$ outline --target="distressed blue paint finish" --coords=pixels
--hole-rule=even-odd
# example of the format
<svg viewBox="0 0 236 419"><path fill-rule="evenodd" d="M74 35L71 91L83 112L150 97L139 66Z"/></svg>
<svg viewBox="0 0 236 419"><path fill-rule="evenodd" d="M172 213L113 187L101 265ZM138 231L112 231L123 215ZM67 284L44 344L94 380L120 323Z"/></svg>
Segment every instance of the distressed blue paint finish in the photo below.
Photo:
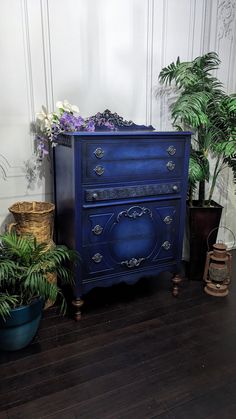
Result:
<svg viewBox="0 0 236 419"><path fill-rule="evenodd" d="M93 133L83 132L62 136L54 152L56 212L56 226L58 243L63 243L79 251L83 261L76 274L76 282L75 297L78 298L96 286L108 286L122 281L133 283L143 277L154 276L163 271L178 272L181 260L186 200L189 154L191 133L187 132L118 131L116 132L97 132Z"/></svg>

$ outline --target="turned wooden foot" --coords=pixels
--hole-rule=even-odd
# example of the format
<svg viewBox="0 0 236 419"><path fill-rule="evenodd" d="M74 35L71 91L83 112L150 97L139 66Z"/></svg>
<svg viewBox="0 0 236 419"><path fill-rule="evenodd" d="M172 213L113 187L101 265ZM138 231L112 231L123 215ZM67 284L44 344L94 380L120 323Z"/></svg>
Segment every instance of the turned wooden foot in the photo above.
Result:
<svg viewBox="0 0 236 419"><path fill-rule="evenodd" d="M172 295L176 297L178 296L179 292L179 285L182 281L182 277L178 274L177 274L172 278L173 284Z"/></svg>
<svg viewBox="0 0 236 419"><path fill-rule="evenodd" d="M75 309L74 318L77 321L81 320L81 314L82 316L81 310L80 310L84 303L84 301L79 298L77 298L71 302Z"/></svg>

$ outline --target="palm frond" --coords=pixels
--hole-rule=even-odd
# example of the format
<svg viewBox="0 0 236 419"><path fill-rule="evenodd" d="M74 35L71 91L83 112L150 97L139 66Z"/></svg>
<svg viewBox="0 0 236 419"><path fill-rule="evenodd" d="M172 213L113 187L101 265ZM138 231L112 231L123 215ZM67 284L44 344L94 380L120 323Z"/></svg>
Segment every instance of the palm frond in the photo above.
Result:
<svg viewBox="0 0 236 419"><path fill-rule="evenodd" d="M57 272L60 279L62 285L68 285L66 284L73 286L74 284L74 272L69 269L65 267L61 266L60 268L59 266Z"/></svg>
<svg viewBox="0 0 236 419"><path fill-rule="evenodd" d="M234 158L236 155L236 140L230 139L232 140L227 141L223 140L224 141L214 143L214 144L212 148L213 152L218 155L222 155L225 158Z"/></svg>
<svg viewBox="0 0 236 419"><path fill-rule="evenodd" d="M34 238L30 235L26 237L24 236L19 236L14 232L10 233L5 233L2 237L2 241L3 245L5 248L5 250L11 253L12 257L23 259L26 263L28 261L31 254L33 250L34 244Z"/></svg>
<svg viewBox="0 0 236 419"><path fill-rule="evenodd" d="M200 155L199 154L198 152L193 152L193 150L190 157L189 166L189 179L190 183L194 184L201 181L205 179L209 180L209 163L207 159Z"/></svg>
<svg viewBox="0 0 236 419"><path fill-rule="evenodd" d="M231 95L229 98L227 105L228 109L229 112L232 113L236 114L236 95Z"/></svg>
<svg viewBox="0 0 236 419"><path fill-rule="evenodd" d="M58 286L57 285L53 283L48 281L47 276L42 273L38 272L34 272L26 276L24 284L24 288L27 289L25 290L30 289L33 295L37 295L42 297L46 300L50 298L54 303L57 297L58 290Z"/></svg>
<svg viewBox="0 0 236 419"><path fill-rule="evenodd" d="M217 53L215 52L208 52L202 56L196 57L193 61L193 65L195 68L199 68L199 71L204 71L204 73L210 73L218 68L221 62Z"/></svg>
<svg viewBox="0 0 236 419"><path fill-rule="evenodd" d="M33 236L17 236L15 232L3 234L0 238L0 293L6 295L13 296L17 295L18 300L18 304L27 304L36 297L40 296L46 300L49 299L54 303L59 294L63 310L65 309L66 305L61 294L61 290L57 284L49 282L48 278L48 274L53 273L59 277L62 284L67 284L74 285L73 272L75 265L80 259L78 253L62 245L49 248L47 243L38 244ZM10 300L2 298L2 312L0 311L0 315L7 312Z"/></svg>
<svg viewBox="0 0 236 419"><path fill-rule="evenodd" d="M218 69L221 62L216 52L209 52L189 62L181 62L179 58L174 62L162 69L159 75L159 81L163 84L173 84L177 87L178 96L174 103L170 107L173 125L182 129L186 127L190 130L195 131L197 135L191 143L199 154L192 154L190 161L189 174L190 186L191 190L199 183L211 180L212 183L211 192L214 190L216 179L222 169L227 165L232 168L236 180L235 158L236 124L236 93L228 96L222 83L215 75L215 70ZM209 169L208 154L215 157L213 170L213 174L210 178ZM199 188L199 193L205 189Z"/></svg>
<svg viewBox="0 0 236 419"><path fill-rule="evenodd" d="M180 96L172 107L172 115L175 125L178 119L179 120L195 128L196 128L202 125L207 125L209 121L206 112L206 108L208 100L208 95L204 93L200 92L195 92L197 93L187 94Z"/></svg>
<svg viewBox="0 0 236 419"><path fill-rule="evenodd" d="M0 284L6 280L10 280L12 276L13 278L15 275L15 273L17 269L17 266L15 262L11 260L0 258Z"/></svg>
<svg viewBox="0 0 236 419"><path fill-rule="evenodd" d="M161 71L159 75L159 81L163 84L171 84L172 81L175 80L178 67L180 63L179 56L176 61L176 63L172 62L171 64L166 67L164 67Z"/></svg>
<svg viewBox="0 0 236 419"><path fill-rule="evenodd" d="M6 317L10 315L10 311L14 308L18 301L18 296L16 295L10 295L7 293L0 293L0 317L2 317L5 322L6 318Z"/></svg>

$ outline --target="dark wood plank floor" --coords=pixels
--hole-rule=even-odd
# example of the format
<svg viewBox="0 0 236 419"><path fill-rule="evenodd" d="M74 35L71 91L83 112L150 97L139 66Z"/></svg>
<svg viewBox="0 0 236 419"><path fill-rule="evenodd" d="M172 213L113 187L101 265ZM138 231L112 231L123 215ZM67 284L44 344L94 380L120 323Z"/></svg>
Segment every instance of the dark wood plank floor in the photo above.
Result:
<svg viewBox="0 0 236 419"><path fill-rule="evenodd" d="M169 291L171 284L170 277L167 275L156 281L152 279L142 281L132 286L121 284L110 289L94 290L86 297L83 317L81 323L75 323L72 319L59 317L55 307L46 311L37 337L28 348L14 353L0 353L0 418L14 419L18 418L27 419L45 418L66 419L74 418L97 419L101 418L128 419L148 418L171 419L236 419L236 284L232 283L228 297L219 299L205 295L201 282L184 281L180 296L176 299L172 297Z"/></svg>

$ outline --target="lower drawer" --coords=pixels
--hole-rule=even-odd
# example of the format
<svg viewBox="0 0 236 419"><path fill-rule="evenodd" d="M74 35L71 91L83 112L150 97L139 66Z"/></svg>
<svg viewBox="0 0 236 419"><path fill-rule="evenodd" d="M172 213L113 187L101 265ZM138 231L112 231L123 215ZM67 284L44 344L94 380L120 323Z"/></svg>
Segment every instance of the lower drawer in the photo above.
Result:
<svg viewBox="0 0 236 419"><path fill-rule="evenodd" d="M153 267L161 262L174 260L174 248L176 244L174 239L171 241L164 241L160 247L150 238L152 245L149 249L146 242L146 248L141 250L142 252L137 251L133 245L133 250L127 248L127 242L122 251L119 247L120 243L95 246L87 246L83 247L82 255L83 261L83 275L84 279L96 277L106 274L130 272L138 270L145 270L146 268ZM127 249L128 253L124 254ZM140 242L139 247L140 249Z"/></svg>
<svg viewBox="0 0 236 419"><path fill-rule="evenodd" d="M179 216L179 200L171 200L167 202L155 202L136 205L119 205L96 209L86 209L83 211L82 256L84 263L85 276L93 276L111 272L122 272L139 269L144 269L149 266L154 266L161 261L169 260L173 260L177 258Z"/></svg>

